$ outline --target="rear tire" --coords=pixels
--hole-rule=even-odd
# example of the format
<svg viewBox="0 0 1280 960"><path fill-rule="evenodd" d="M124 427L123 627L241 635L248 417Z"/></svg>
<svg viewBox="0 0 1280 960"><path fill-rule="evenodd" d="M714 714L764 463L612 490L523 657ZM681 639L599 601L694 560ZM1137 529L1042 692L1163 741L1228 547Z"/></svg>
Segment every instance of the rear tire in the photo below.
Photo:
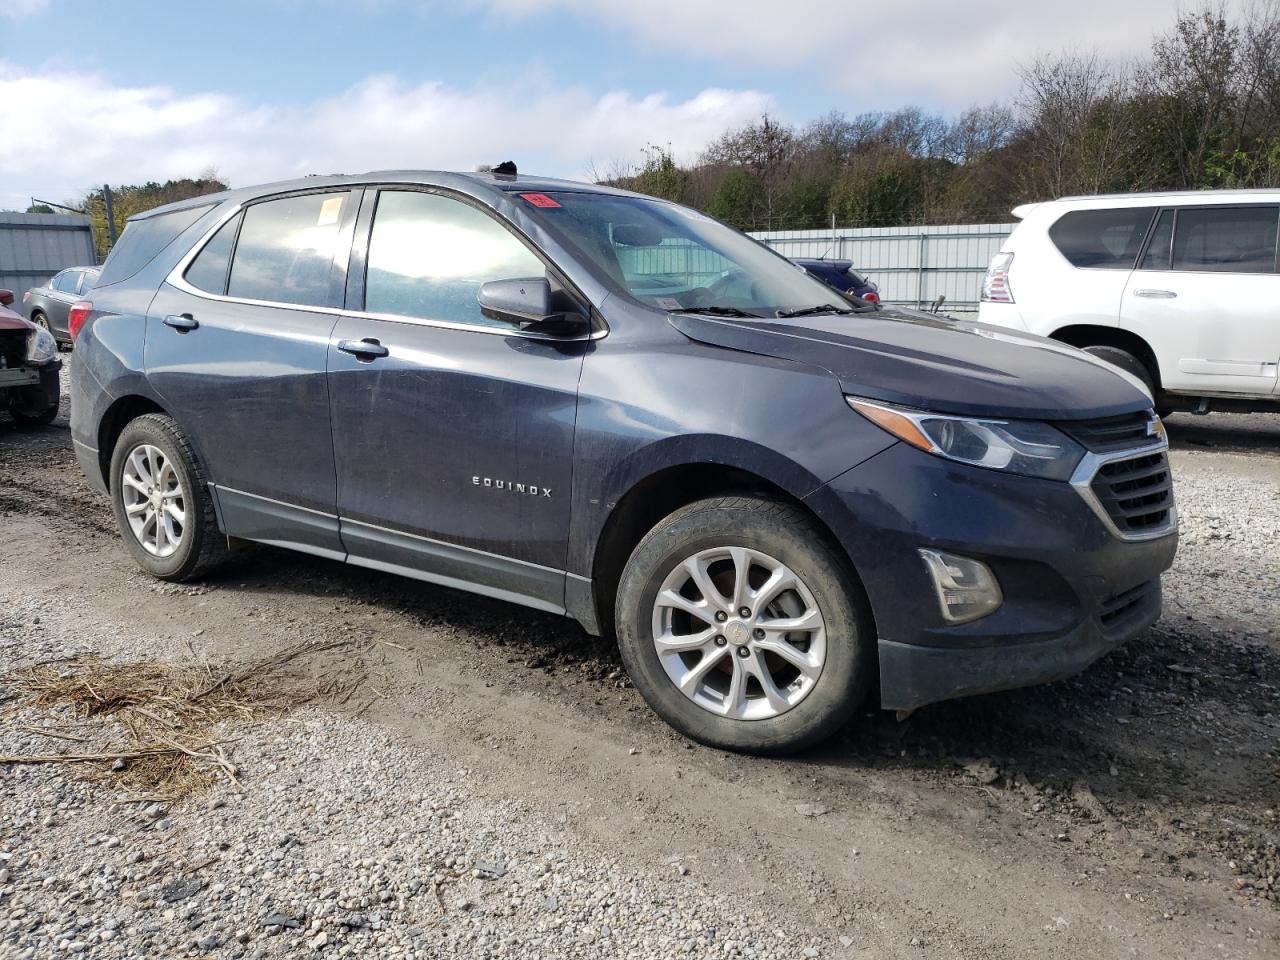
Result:
<svg viewBox="0 0 1280 960"><path fill-rule="evenodd" d="M767 497L737 496L697 501L669 515L642 539L625 566L618 588L615 617L621 654L631 679L654 711L681 734L712 747L761 754L793 752L827 738L844 725L864 700L875 671L875 636L864 592L824 532L809 515L796 506ZM790 575L797 587L769 593L775 574L780 584ZM794 630L771 625L783 622L800 625Z"/></svg>
<svg viewBox="0 0 1280 960"><path fill-rule="evenodd" d="M20 426L27 427L47 426L55 420L59 412L60 405L56 403L37 414L31 414L11 407L9 411L13 418Z"/></svg>
<svg viewBox="0 0 1280 960"><path fill-rule="evenodd" d="M207 575L219 566L227 554L227 540L219 530L206 476L188 438L171 418L162 414L146 414L130 422L119 436L112 456L109 478L112 506L126 546L140 567L152 576L169 581L184 581Z"/></svg>
<svg viewBox="0 0 1280 960"><path fill-rule="evenodd" d="M1156 384L1154 372L1140 359L1132 353L1121 348L1105 345L1083 346L1084 351L1123 370L1142 381L1153 397L1155 409L1160 416L1166 416L1173 410L1164 398L1163 393Z"/></svg>

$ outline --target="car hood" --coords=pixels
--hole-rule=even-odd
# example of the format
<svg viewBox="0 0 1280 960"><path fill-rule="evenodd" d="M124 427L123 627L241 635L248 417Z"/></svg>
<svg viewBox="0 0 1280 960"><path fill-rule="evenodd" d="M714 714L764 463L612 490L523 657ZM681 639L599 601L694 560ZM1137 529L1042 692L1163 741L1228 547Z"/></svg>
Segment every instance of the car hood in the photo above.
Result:
<svg viewBox="0 0 1280 960"><path fill-rule="evenodd" d="M829 370L847 394L890 403L955 414L1050 420L1089 419L1127 413L1152 406L1146 388L1135 378L1075 348L1037 336L977 323L943 318L921 312L895 309L850 315L817 316L790 320L755 320L687 314L670 314L670 323L693 340L722 347L814 365Z"/></svg>
<svg viewBox="0 0 1280 960"><path fill-rule="evenodd" d="M0 330L20 330L29 331L33 325L28 321L16 313L6 307L0 306Z"/></svg>

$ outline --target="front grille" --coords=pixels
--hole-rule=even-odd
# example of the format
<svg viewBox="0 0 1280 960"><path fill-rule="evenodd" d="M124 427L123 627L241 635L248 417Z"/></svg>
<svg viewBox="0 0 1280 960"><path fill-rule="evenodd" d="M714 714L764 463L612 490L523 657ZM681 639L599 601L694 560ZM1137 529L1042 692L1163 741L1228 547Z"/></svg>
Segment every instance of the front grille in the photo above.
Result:
<svg viewBox="0 0 1280 960"><path fill-rule="evenodd" d="M1165 450L1160 450L1101 464L1089 487L1118 530L1123 534L1138 535L1156 532L1169 525L1173 503L1172 482Z"/></svg>
<svg viewBox="0 0 1280 960"><path fill-rule="evenodd" d="M1138 447L1152 443L1155 438L1147 431L1155 416L1148 410L1141 410L1133 413L1091 420L1059 422L1057 426L1090 451L1104 454Z"/></svg>
<svg viewBox="0 0 1280 960"><path fill-rule="evenodd" d="M1127 591L1117 594L1102 601L1098 617L1103 629L1107 630L1121 625L1128 619L1143 611L1156 581L1144 583Z"/></svg>

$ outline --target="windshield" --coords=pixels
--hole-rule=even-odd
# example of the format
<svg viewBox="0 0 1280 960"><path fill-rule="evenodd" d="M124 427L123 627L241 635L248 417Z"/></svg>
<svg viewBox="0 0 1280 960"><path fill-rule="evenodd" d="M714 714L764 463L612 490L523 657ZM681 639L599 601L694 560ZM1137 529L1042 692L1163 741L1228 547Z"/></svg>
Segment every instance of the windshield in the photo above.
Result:
<svg viewBox="0 0 1280 960"><path fill-rule="evenodd" d="M695 310L703 308L763 317L833 303L833 292L798 267L742 234L696 211L662 201L588 193L529 194L523 197L533 211L551 230L616 281L618 285L640 302L666 310Z"/></svg>

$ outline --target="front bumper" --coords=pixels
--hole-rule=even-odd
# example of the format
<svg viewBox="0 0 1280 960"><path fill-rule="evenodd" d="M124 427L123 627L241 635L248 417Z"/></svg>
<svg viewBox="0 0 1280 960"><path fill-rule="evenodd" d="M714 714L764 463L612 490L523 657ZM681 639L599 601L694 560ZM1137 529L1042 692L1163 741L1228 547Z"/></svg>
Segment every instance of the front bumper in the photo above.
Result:
<svg viewBox="0 0 1280 960"><path fill-rule="evenodd" d="M889 709L910 709L950 698L1049 681L1074 674L1151 625L1160 614L1159 575L1171 566L1177 545L1176 533L1135 543L1115 536L1071 484L1009 475L955 463L898 443L831 482L807 500L845 545L865 588L877 626L882 706ZM1005 598L1001 608L980 620L958 626L945 622L938 607L931 579L917 551L924 546L979 559L993 570Z"/></svg>

